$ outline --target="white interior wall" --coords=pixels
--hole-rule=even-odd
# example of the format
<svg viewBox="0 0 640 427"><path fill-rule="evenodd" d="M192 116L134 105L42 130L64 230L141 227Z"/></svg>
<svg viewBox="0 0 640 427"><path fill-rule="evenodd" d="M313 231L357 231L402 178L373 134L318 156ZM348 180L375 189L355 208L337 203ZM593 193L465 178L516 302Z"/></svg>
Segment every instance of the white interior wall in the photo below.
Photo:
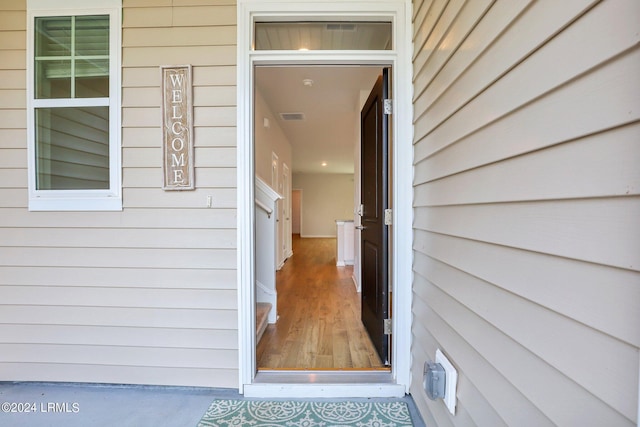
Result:
<svg viewBox="0 0 640 427"><path fill-rule="evenodd" d="M307 174L295 173L293 177L293 186L303 190L302 219L301 237L336 237L336 220L352 220L354 208L354 178L352 174Z"/></svg>

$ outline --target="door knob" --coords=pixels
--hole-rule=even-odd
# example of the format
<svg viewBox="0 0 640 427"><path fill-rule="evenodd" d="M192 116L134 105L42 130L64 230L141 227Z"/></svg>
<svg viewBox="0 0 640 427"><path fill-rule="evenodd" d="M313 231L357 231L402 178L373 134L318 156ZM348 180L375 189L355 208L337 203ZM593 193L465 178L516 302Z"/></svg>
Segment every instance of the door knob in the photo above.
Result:
<svg viewBox="0 0 640 427"><path fill-rule="evenodd" d="M359 226L355 226L356 229L360 230L364 230L368 227L360 225Z"/></svg>

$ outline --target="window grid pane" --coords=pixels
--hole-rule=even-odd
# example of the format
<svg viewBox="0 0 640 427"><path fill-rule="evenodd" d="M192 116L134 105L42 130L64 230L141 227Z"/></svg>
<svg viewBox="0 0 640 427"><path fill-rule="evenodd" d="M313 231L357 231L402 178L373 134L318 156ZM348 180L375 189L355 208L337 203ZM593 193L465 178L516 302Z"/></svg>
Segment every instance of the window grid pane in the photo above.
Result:
<svg viewBox="0 0 640 427"><path fill-rule="evenodd" d="M69 57L71 54L71 46L72 40L71 29L72 25L71 23L72 17L68 16L64 17L56 17L36 18L36 28L35 51L36 57Z"/></svg>
<svg viewBox="0 0 640 427"><path fill-rule="evenodd" d="M35 50L36 54L35 95L37 99L109 97L109 17L105 15L98 16L44 17L36 18ZM78 91L79 79L85 80L79 84L83 87Z"/></svg>

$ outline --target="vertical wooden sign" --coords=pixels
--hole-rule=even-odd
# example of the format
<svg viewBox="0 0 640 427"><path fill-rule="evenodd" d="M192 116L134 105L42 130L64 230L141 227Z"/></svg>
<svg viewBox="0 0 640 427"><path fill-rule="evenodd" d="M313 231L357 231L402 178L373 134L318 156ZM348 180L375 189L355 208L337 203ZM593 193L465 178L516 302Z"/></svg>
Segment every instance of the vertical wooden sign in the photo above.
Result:
<svg viewBox="0 0 640 427"><path fill-rule="evenodd" d="M163 190L191 190L195 188L194 175L193 121L192 116L192 72L190 64L185 66L161 66L162 76L163 160Z"/></svg>

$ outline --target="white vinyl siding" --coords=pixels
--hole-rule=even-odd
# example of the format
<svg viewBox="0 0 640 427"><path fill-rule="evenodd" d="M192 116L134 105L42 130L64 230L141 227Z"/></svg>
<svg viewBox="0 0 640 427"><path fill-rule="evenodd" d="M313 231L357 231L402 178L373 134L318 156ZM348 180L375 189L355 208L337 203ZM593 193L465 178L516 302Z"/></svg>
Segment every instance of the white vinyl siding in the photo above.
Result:
<svg viewBox="0 0 640 427"><path fill-rule="evenodd" d="M48 381L238 387L238 332L236 256L236 233L235 82L235 3L215 1L175 1L176 7L158 7L157 1L129 0L123 1L122 57L122 145L123 211L28 212L26 133L26 13L24 0L0 4L0 79L0 177L13 180L0 182L0 381ZM193 64L195 127L194 131L196 190L179 192L162 191L162 177L160 65ZM213 208L205 207L208 195L212 196Z"/></svg>
<svg viewBox="0 0 640 427"><path fill-rule="evenodd" d="M544 426L606 425L631 426L637 424L640 332L640 122L640 58L638 24L640 4L634 0L572 1L418 1L414 2L414 248L412 393L428 425L449 426L493 425ZM422 390L423 361L433 360L439 347L459 370L456 416L451 416L442 402L431 402Z"/></svg>

